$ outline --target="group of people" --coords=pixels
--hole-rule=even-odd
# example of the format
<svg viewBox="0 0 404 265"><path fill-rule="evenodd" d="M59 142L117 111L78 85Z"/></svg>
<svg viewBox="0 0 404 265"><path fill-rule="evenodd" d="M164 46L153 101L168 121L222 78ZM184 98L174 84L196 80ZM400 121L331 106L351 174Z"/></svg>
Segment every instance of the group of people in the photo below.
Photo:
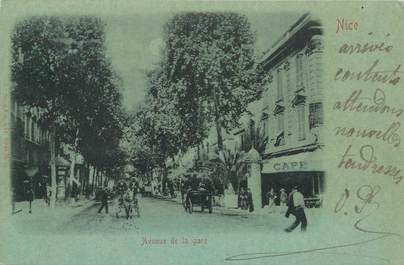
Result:
<svg viewBox="0 0 404 265"><path fill-rule="evenodd" d="M273 211L275 203L279 200L279 204L285 215L288 218L291 214L295 216L296 220L287 228L285 230L286 232L290 232L294 230L301 223L301 230L305 231L307 227L307 220L304 209L305 209L305 204L304 197L301 192L298 191L298 185L294 185L291 192L288 195L283 187L282 187L277 195L272 187L265 196L268 200L268 208L271 214Z"/></svg>
<svg viewBox="0 0 404 265"><path fill-rule="evenodd" d="M286 208L287 207L288 199L288 195L283 187L282 189L281 187L279 194L275 193L273 188L271 188L266 195L265 195L268 200L268 208L271 213L273 210L273 206L275 206L277 200L279 199L279 204L282 208Z"/></svg>
<svg viewBox="0 0 404 265"><path fill-rule="evenodd" d="M252 198L252 193L249 187L246 190L242 187L241 186L238 198L238 208L240 208L244 210L249 210L250 212L254 211L253 199Z"/></svg>
<svg viewBox="0 0 404 265"><path fill-rule="evenodd" d="M139 203L137 195L140 190L138 183L134 181L120 179L114 188L115 192L114 192L117 198L117 209L116 216L118 217L123 210L127 219L132 218L132 213L135 211L138 217L140 216ZM97 213L101 213L104 208L108 215L108 201L112 196L113 192L112 194L109 190L106 186L100 191L99 196L101 201L101 205Z"/></svg>
<svg viewBox="0 0 404 265"><path fill-rule="evenodd" d="M171 198L175 198L177 195L176 196L176 191L179 190L180 184L179 185L179 180L174 180L168 179L164 182L159 182L156 180L151 181L151 185L153 190L153 194L159 195L170 196Z"/></svg>
<svg viewBox="0 0 404 265"><path fill-rule="evenodd" d="M47 182L47 176L43 176L43 177L44 178L37 182L34 181L33 178L28 178L23 181L23 192L24 198L28 203L28 212L32 214L32 204L35 198L36 193L35 190L39 191L40 196L42 196L46 204L46 205L50 206L51 189L48 183ZM16 198L16 192L13 188L12 195L13 195L12 200L12 214L13 214L18 212L22 210L17 211L15 208ZM37 184L38 188L35 188Z"/></svg>

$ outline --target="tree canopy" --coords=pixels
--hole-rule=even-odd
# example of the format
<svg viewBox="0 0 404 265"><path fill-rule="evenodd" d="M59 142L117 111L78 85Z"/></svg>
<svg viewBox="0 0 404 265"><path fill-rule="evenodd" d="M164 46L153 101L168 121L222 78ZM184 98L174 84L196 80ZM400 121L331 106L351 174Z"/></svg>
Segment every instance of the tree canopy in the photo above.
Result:
<svg viewBox="0 0 404 265"><path fill-rule="evenodd" d="M73 145L77 143L76 148L81 151L84 157L94 165L102 166L116 157L123 157L118 149L125 118L122 108L120 89L121 81L113 70L110 62L105 53L105 24L101 19L94 17L71 17L67 18L45 17L34 17L22 21L16 25L12 39L12 65L13 95L17 101L30 107L37 107L43 110L41 117L42 125L49 129L53 126L59 141Z"/></svg>
<svg viewBox="0 0 404 265"><path fill-rule="evenodd" d="M136 161L142 161L147 156L147 164L153 166L163 166L167 158L173 157L179 152L185 152L190 148L198 146L208 135L209 129L214 125L217 130L219 150L223 149L221 129L230 130L237 126L239 118L246 110L248 103L256 99L261 92L262 84L261 71L255 62L254 52L255 36L246 17L242 15L233 13L184 13L173 16L163 27L164 43L161 61L147 74L148 82L145 104L139 108L135 116L134 127L135 135L132 154Z"/></svg>
<svg viewBox="0 0 404 265"><path fill-rule="evenodd" d="M246 17L235 13L185 13L174 16L164 27L165 41L165 47L163 59L163 71L167 77L171 94L183 120L198 127L196 131L206 131L210 126L197 126L203 123L210 123L214 121L218 131L218 145L222 150L221 128L228 130L238 125L238 121L242 113L246 111L247 104L256 99L261 91L261 85L260 70L255 62L254 52L255 36Z"/></svg>

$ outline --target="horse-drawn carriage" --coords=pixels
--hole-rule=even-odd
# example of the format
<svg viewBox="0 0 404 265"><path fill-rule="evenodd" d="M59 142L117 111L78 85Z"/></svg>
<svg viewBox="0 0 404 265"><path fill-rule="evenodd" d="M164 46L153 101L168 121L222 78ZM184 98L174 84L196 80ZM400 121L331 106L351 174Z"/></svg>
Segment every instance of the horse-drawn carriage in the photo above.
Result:
<svg viewBox="0 0 404 265"><path fill-rule="evenodd" d="M123 194L120 194L117 201L117 207L115 215L118 219L122 214L122 211L127 220L128 219L133 217L134 213L136 213L137 217L140 217L140 210L138 198L130 191L128 191Z"/></svg>
<svg viewBox="0 0 404 265"><path fill-rule="evenodd" d="M186 196L184 204L184 209L191 214L193 211L194 206L199 206L201 207L201 211L202 213L206 207L209 211L209 213L212 213L213 209L213 204L212 193L209 191L205 189L202 189L198 190L189 190L186 194Z"/></svg>

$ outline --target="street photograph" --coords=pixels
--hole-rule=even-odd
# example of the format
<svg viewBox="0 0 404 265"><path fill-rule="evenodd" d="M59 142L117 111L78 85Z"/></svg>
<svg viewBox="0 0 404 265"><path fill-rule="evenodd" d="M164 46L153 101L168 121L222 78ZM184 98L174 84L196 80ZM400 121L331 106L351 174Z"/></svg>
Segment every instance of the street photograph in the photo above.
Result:
<svg viewBox="0 0 404 265"><path fill-rule="evenodd" d="M226 264L233 265L402 265L404 260L402 251L404 202L401 132L403 107L400 100L404 95L401 88L403 59L402 6L397 2L244 1L184 1L36 0L0 0L0 64L0 143L1 147L0 172L0 265L206 265Z"/></svg>
<svg viewBox="0 0 404 265"><path fill-rule="evenodd" d="M185 12L160 16L151 27L147 17L42 16L25 18L16 24L12 36L12 104L11 109L12 131L12 161L11 174L12 214L18 228L27 233L58 232L123 232L143 230L156 225L163 229L193 229L197 226L226 226L233 221L237 230L255 229L269 225L280 231L291 232L297 227L304 232L315 222L306 216L321 211L325 186L325 174L321 160L323 144L321 134L323 120L321 60L323 48L321 23L309 13L264 14L260 15L225 12ZM276 28L268 30L266 23L278 23ZM62 219L48 226L55 214Z"/></svg>

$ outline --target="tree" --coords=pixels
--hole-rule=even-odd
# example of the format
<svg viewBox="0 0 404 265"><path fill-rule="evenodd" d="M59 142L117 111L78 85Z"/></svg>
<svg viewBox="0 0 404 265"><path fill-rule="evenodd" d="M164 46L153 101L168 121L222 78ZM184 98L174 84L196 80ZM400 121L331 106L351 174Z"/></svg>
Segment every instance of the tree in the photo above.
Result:
<svg viewBox="0 0 404 265"><path fill-rule="evenodd" d="M187 124L200 124L204 122L213 122L216 128L219 151L223 149L222 128L229 130L238 125L238 121L242 113L246 111L247 104L255 99L261 91L261 84L260 71L255 63L254 52L255 36L251 30L249 22L245 16L233 13L185 13L174 16L164 27L165 39L165 47L163 61L163 70L168 79L170 92L182 118ZM198 126L197 130L202 131L201 135L206 135L207 126Z"/></svg>
<svg viewBox="0 0 404 265"><path fill-rule="evenodd" d="M247 168L246 164L244 161L246 154L244 151L234 150L229 149L225 147L221 152L218 148L216 151L217 156L216 163L213 165L221 170L219 170L220 177L225 189L227 189L228 184L231 184L235 193L239 189L241 181L246 180Z"/></svg>
<svg viewBox="0 0 404 265"><path fill-rule="evenodd" d="M253 136L253 141L252 145L257 152L259 153L262 158L264 154L268 143L268 137L265 133L262 127L255 127L253 133L252 138Z"/></svg>
<svg viewBox="0 0 404 265"><path fill-rule="evenodd" d="M61 19L53 17L35 17L20 22L15 28L12 38L13 52L12 79L15 84L12 95L20 102L31 107L37 107L44 110L41 119L45 127L49 128L51 137L50 152L51 152L52 204L54 204L56 192L56 140L72 145L74 149L72 164L73 170L75 162L75 154L78 150L82 151L85 157L95 163L99 163L97 156L104 158L108 150L114 150L121 135L122 112L117 77L113 71L110 63L105 55L104 38L104 31L105 25L100 19L93 17L74 17L66 19ZM89 150L101 146L97 154ZM115 138L119 139L111 144L110 140ZM71 170L70 182L75 171Z"/></svg>
<svg viewBox="0 0 404 265"><path fill-rule="evenodd" d="M184 151L190 146L194 145L202 140L202 137L198 137L195 125L184 119L180 113L181 109L178 108L176 103L177 99L169 92L178 90L180 88L171 88L168 86L180 86L180 84L170 84L162 68L158 68L147 73L148 81L147 93L144 104L138 108L134 116L131 129L134 133L134 138L131 140L133 160L142 172L147 169L149 172L154 168L160 168L163 173L163 182L165 181L167 173L166 162L168 158L174 159L175 155L180 151ZM146 166L139 165L142 161Z"/></svg>

